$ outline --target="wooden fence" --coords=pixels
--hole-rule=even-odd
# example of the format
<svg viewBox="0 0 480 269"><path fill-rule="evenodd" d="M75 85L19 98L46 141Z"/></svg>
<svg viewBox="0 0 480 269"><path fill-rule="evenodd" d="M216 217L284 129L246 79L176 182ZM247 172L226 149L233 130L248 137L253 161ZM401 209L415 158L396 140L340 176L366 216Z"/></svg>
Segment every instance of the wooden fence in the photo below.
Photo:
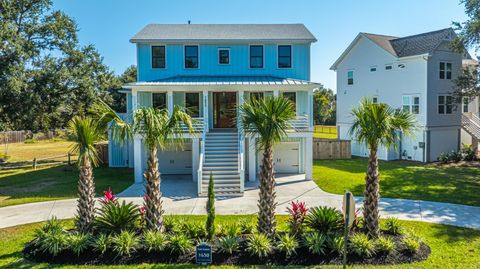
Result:
<svg viewBox="0 0 480 269"><path fill-rule="evenodd" d="M37 140L47 140L55 138L58 134L60 132L65 132L65 130L53 130L42 133L32 133L32 131L25 130L22 130L18 131L10 131L0 132L0 143L2 144L19 143L23 142L30 136Z"/></svg>
<svg viewBox="0 0 480 269"><path fill-rule="evenodd" d="M313 138L313 159L317 160L328 159L351 159L351 144L350 140L325 139Z"/></svg>

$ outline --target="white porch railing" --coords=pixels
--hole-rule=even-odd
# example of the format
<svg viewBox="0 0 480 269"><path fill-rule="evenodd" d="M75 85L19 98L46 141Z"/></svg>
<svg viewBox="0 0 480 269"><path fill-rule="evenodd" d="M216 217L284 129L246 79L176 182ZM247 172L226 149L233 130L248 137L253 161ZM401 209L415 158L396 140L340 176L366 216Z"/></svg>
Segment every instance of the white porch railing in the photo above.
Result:
<svg viewBox="0 0 480 269"><path fill-rule="evenodd" d="M196 133L200 133L202 132L204 128L205 122L203 118L192 118L193 122L192 126L193 128L193 132ZM182 123L181 124L182 132L184 133L188 133L189 131L186 125Z"/></svg>
<svg viewBox="0 0 480 269"><path fill-rule="evenodd" d="M293 129L294 130L298 132L304 131L308 131L309 129L309 120L308 115L304 115L302 116L296 116L296 118L290 121L290 123Z"/></svg>
<svg viewBox="0 0 480 269"><path fill-rule="evenodd" d="M238 159L239 157L238 163L239 165L238 170L240 177L240 192L244 192L245 172L245 163L244 159L245 159L244 155L245 155L244 151L245 147L245 138L242 131L239 131L238 133L239 145L239 152Z"/></svg>
<svg viewBox="0 0 480 269"><path fill-rule="evenodd" d="M203 171L203 165L205 157L205 147L206 135L208 131L208 124L203 124L202 140L200 142L200 150L199 163L197 173L197 184L198 194L200 194L204 191L202 189Z"/></svg>

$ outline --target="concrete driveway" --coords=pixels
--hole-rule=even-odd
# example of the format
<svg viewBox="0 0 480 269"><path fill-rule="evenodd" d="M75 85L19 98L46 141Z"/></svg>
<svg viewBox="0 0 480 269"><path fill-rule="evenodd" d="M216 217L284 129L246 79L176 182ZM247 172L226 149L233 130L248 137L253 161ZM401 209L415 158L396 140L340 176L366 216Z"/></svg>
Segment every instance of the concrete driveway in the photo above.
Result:
<svg viewBox="0 0 480 269"><path fill-rule="evenodd" d="M380 201L381 217L393 216L403 220L410 220L452 225L471 228L480 229L480 207L476 207L443 203L385 198ZM342 196L324 192L312 180L305 180L303 175L278 176L276 189L278 206L275 211L279 214L285 214L289 203L297 200L305 202L309 207L318 206L329 206L341 209ZM0 208L0 228L35 222L44 221L54 216L61 219L74 217L76 210L76 199L34 203ZM188 177L166 177L162 182L163 204L166 214L198 215L207 213L205 209L207 198L197 197L195 183ZM222 198L217 200L215 205L217 214L255 214L259 211L257 206L258 194L257 182L248 182L243 197ZM144 186L140 184L134 184L118 195L122 199L133 202L139 205L143 203L143 194ZM356 197L357 207L361 207L362 197Z"/></svg>

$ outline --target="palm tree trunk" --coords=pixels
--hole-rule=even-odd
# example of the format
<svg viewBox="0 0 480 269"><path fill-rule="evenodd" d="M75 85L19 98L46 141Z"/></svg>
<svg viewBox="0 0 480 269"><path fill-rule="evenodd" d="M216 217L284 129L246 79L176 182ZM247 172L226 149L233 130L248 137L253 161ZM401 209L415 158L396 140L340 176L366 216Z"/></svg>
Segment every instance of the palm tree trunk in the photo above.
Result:
<svg viewBox="0 0 480 269"><path fill-rule="evenodd" d="M80 172L78 186L78 193L79 197L78 202L76 226L78 231L85 232L90 231L94 217L95 211L95 190L94 185L93 170L89 159L85 157L83 161L83 165L80 168Z"/></svg>
<svg viewBox="0 0 480 269"><path fill-rule="evenodd" d="M275 189L275 180L273 162L273 149L271 145L267 145L264 150L261 168L260 181L259 203L258 205L259 209L258 222L258 232L266 235L273 239L275 234L276 223L275 214L275 209L277 204L275 201L276 196Z"/></svg>
<svg viewBox="0 0 480 269"><path fill-rule="evenodd" d="M162 208L161 194L160 189L160 174L158 168L157 148L155 147L149 150L148 168L146 172L145 170L144 176L147 182L146 190L145 205L145 211L146 229L150 230L161 231L163 227L163 218L162 216L164 212Z"/></svg>
<svg viewBox="0 0 480 269"><path fill-rule="evenodd" d="M379 231L379 213L378 209L379 191L379 175L378 168L377 147L370 147L370 154L368 162L368 168L366 176L366 187L364 197L363 216L364 214L365 228L367 233L370 237L374 238L378 237Z"/></svg>

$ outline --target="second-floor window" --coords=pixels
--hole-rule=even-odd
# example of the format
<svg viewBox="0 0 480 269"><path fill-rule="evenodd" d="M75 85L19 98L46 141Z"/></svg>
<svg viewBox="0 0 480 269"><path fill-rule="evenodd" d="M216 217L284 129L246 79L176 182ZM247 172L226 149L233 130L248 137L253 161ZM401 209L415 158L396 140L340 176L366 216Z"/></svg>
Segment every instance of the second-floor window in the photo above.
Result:
<svg viewBox="0 0 480 269"><path fill-rule="evenodd" d="M198 58L199 60L198 53L198 46L194 46L190 45L189 46L185 46L185 68L198 68L199 64Z"/></svg>
<svg viewBox="0 0 480 269"><path fill-rule="evenodd" d="M452 77L452 63L446 62L440 62L439 65L439 78L442 79L451 79Z"/></svg>
<svg viewBox="0 0 480 269"><path fill-rule="evenodd" d="M448 95L439 95L438 98L438 113L441 114L452 114L453 108L453 100L452 96Z"/></svg>
<svg viewBox="0 0 480 269"><path fill-rule="evenodd" d="M189 92L185 93L185 106L187 114L188 114L192 117L199 117L200 111L200 95L197 91L197 93L187 93Z"/></svg>
<svg viewBox="0 0 480 269"><path fill-rule="evenodd" d="M414 114L419 114L419 109L420 105L419 98L418 96L403 96L402 99L402 109L407 112L410 112Z"/></svg>
<svg viewBox="0 0 480 269"><path fill-rule="evenodd" d="M351 70L347 72L347 84L349 85L353 85L354 83L354 72Z"/></svg>
<svg viewBox="0 0 480 269"><path fill-rule="evenodd" d="M294 107L295 110L296 108L296 92L284 92L283 95L283 97L289 100L293 103Z"/></svg>
<svg viewBox="0 0 480 269"><path fill-rule="evenodd" d="M165 68L166 64L165 55L165 46L152 46L152 68Z"/></svg>
<svg viewBox="0 0 480 269"><path fill-rule="evenodd" d="M152 93L152 105L154 108L161 109L165 109L166 107L166 93Z"/></svg>
<svg viewBox="0 0 480 269"><path fill-rule="evenodd" d="M278 48L278 68L291 68L292 64L292 53L291 46L289 45L279 45Z"/></svg>
<svg viewBox="0 0 480 269"><path fill-rule="evenodd" d="M264 58L263 53L263 46L261 45L253 45L251 46L250 47L250 68L263 68L263 62Z"/></svg>
<svg viewBox="0 0 480 269"><path fill-rule="evenodd" d="M219 53L218 58L219 64L229 64L230 62L230 49L226 48L220 48L218 52Z"/></svg>

